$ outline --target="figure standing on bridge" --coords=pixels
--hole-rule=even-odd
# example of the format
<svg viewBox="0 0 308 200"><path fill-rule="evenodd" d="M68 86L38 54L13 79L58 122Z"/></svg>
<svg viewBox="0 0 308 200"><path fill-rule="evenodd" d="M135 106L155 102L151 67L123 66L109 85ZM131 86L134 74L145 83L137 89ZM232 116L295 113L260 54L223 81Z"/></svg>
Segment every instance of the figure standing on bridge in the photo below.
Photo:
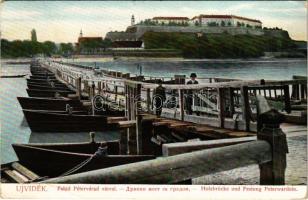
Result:
<svg viewBox="0 0 308 200"><path fill-rule="evenodd" d="M166 100L165 88L162 85L162 80L158 80L158 82L159 86L155 88L153 95L153 102L152 100L154 107L155 105L155 109L156 113L155 114L159 117L161 115L164 101Z"/></svg>
<svg viewBox="0 0 308 200"><path fill-rule="evenodd" d="M193 94L192 90L188 90L186 96L187 94L186 99L186 110L187 114L191 115L192 113L193 96ZM194 84L198 84L198 81L196 80L197 76L196 73L191 73L190 78L192 79L188 81L187 84L187 85Z"/></svg>

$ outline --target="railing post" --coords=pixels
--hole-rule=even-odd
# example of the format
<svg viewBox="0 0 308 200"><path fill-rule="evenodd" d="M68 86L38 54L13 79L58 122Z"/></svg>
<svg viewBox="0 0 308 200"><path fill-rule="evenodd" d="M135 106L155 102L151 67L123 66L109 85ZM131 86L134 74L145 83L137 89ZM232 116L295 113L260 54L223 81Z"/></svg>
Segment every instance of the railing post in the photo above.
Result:
<svg viewBox="0 0 308 200"><path fill-rule="evenodd" d="M142 113L141 100L141 84L137 84L136 91L135 102L136 100L136 142L137 154L142 154L142 147L143 149L142 139L143 135L142 130L142 118L141 111Z"/></svg>
<svg viewBox="0 0 308 200"><path fill-rule="evenodd" d="M150 90L148 87L147 92L147 98L146 102L147 106L147 112L150 113L152 112L150 112L151 110L151 99Z"/></svg>
<svg viewBox="0 0 308 200"><path fill-rule="evenodd" d="M79 76L76 80L76 95L77 95L80 100L81 98L81 79Z"/></svg>
<svg viewBox="0 0 308 200"><path fill-rule="evenodd" d="M102 82L100 80L98 83L98 94L101 94L102 90Z"/></svg>
<svg viewBox="0 0 308 200"><path fill-rule="evenodd" d="M242 106L242 117L243 115L242 119L245 125L245 130L248 131L250 130L250 109L249 102L248 87L246 86L242 86L241 89Z"/></svg>
<svg viewBox="0 0 308 200"><path fill-rule="evenodd" d="M179 89L178 91L179 95L179 101L180 115L180 120L182 120L183 122L184 118L184 94L183 90Z"/></svg>
<svg viewBox="0 0 308 200"><path fill-rule="evenodd" d="M291 105L290 98L289 89L289 85L285 85L283 86L284 88L284 96L285 106L285 110L287 113L291 113Z"/></svg>
<svg viewBox="0 0 308 200"><path fill-rule="evenodd" d="M218 115L219 121L219 126L222 128L224 128L225 111L225 107L224 104L225 106L224 99L224 93L223 88L218 88L218 96L219 112L219 117Z"/></svg>
<svg viewBox="0 0 308 200"><path fill-rule="evenodd" d="M286 136L284 132L280 128L280 123L282 123L284 119L284 116L276 110L272 109L268 110L270 106L261 107L259 103L258 106L258 112L260 113L258 116L258 127L260 127L260 130L258 130L257 137L260 140L265 140L271 144L272 150L272 161L264 163L259 165L260 171L260 185L285 185L285 171L287 163L286 162L286 155L288 152L288 148ZM267 103L265 99L258 101L260 102Z"/></svg>

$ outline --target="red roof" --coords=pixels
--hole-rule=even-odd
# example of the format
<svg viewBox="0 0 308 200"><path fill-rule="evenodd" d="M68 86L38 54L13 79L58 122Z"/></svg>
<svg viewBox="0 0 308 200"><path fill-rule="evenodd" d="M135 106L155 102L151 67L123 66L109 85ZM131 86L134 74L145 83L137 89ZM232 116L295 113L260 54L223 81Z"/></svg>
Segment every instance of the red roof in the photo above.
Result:
<svg viewBox="0 0 308 200"><path fill-rule="evenodd" d="M78 39L78 43L86 41L92 41L90 40L95 41L101 41L102 39L102 37L79 37Z"/></svg>
<svg viewBox="0 0 308 200"><path fill-rule="evenodd" d="M245 20L253 22L256 22L261 23L261 21L253 19L251 19L243 17L232 15L198 15L200 16L196 16L191 19L202 18L229 18L227 19L233 18Z"/></svg>
<svg viewBox="0 0 308 200"><path fill-rule="evenodd" d="M168 20L189 20L189 18L187 17L154 17L153 20L165 20L163 19Z"/></svg>

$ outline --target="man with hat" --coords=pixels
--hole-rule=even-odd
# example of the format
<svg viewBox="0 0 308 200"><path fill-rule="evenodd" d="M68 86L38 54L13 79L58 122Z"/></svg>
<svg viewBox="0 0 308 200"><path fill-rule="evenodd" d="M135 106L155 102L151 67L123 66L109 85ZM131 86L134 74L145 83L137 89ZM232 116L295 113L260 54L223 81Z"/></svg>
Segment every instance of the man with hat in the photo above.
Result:
<svg viewBox="0 0 308 200"><path fill-rule="evenodd" d="M153 96L153 102L152 106L155 106L155 109L156 113L155 113L159 118L161 115L163 106L165 99L166 101L166 96L165 89L162 85L163 81L159 79L157 82L158 83L158 87L155 88Z"/></svg>
<svg viewBox="0 0 308 200"><path fill-rule="evenodd" d="M186 98L186 106L187 114L191 115L192 113L193 96L193 94L192 90L188 90ZM187 85L194 84L198 84L198 81L196 80L197 76L196 73L191 73L190 78L192 79L188 81L187 84Z"/></svg>

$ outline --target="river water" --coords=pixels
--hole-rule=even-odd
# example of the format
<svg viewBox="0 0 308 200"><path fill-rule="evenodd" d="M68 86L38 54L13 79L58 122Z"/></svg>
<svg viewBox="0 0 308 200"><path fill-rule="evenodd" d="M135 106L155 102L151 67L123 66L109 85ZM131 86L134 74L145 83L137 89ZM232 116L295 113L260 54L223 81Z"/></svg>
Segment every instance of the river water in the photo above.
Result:
<svg viewBox="0 0 308 200"><path fill-rule="evenodd" d="M294 59L286 60L270 60L272 61L261 60L249 61L237 60L224 61L220 60L211 61L207 60L199 61L125 61L97 61L92 59L88 60L73 61L73 62L91 66L95 65L105 69L115 70L132 73L139 73L138 65L142 65L142 73L145 75L170 77L176 74L184 74L188 76L192 72L197 73L199 77L222 77L248 79L291 79L293 75L307 75L307 61ZM45 142L74 142L89 141L88 133L68 133L70 134L48 133L40 134L31 132L25 120L20 106L16 98L18 96L27 96L26 89L26 78L0 78L0 111L1 133L1 164L17 160L16 156L11 146L12 143ZM3 60L0 70L0 75L30 74L29 69L29 65L11 65L5 64ZM297 151L304 152L299 163L304 164L304 169L306 169L307 162L306 147L306 137L300 140L300 145L295 144L295 149L297 145L302 149L296 149ZM120 136L116 133L110 133L97 133L97 140L111 140ZM308 179L303 179L303 175L301 172L301 178L294 177L288 184L302 184ZM254 179L244 183L251 184L255 184L255 173L253 173ZM295 167L297 162L293 161ZM71 60L63 60L71 62Z"/></svg>
<svg viewBox="0 0 308 200"><path fill-rule="evenodd" d="M140 74L140 71L138 65L142 66L142 74L148 76L169 77L173 77L174 74L185 75L189 77L190 73L195 72L200 77L217 77L234 78L251 80L252 79L262 79L275 80L292 79L293 75L307 75L307 61L302 59L289 59L257 60L191 60L179 61L165 60L161 61L153 60L148 61L142 60L119 60L103 62L90 59L86 61L65 60L65 61L77 63L89 66L96 66L101 68L125 72L125 73Z"/></svg>

